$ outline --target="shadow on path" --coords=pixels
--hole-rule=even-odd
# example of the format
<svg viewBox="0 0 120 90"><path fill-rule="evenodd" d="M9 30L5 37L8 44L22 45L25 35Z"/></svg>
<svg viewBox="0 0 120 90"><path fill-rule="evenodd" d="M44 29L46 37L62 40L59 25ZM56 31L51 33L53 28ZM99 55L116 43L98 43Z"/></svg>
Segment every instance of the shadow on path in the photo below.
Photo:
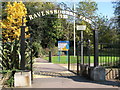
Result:
<svg viewBox="0 0 120 90"><path fill-rule="evenodd" d="M84 83L96 85L95 84L103 85L112 86L114 87L115 86L120 86L120 82L114 81L103 81L99 82L90 80L84 77L75 75L75 74L69 71L64 67L61 66L57 64L54 64L50 63L52 64L49 63L45 60L41 59L37 59L36 62L39 63L43 63L41 64L33 65L35 66L34 69L35 67L34 73L35 75L50 76L57 79L60 78L64 78L73 80L75 82ZM45 63L47 64L44 64Z"/></svg>
<svg viewBox="0 0 120 90"><path fill-rule="evenodd" d="M91 83L100 84L114 86L120 86L120 82L116 81L107 81L109 80L99 82L97 81L93 81L86 78L82 76L76 76L75 74L71 73L60 73L45 71L40 71L38 72L39 71L35 72L35 74L40 75L48 76L55 77L66 78L71 79L77 82L85 82L83 83L87 82L85 83Z"/></svg>

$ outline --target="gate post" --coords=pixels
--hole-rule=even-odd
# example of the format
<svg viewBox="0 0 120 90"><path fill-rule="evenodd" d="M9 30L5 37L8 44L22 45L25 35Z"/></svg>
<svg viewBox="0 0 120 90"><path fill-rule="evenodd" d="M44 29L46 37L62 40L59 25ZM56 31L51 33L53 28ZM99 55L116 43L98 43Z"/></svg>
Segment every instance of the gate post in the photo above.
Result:
<svg viewBox="0 0 120 90"><path fill-rule="evenodd" d="M90 39L88 39L87 42L87 49L88 61L88 65L90 68Z"/></svg>
<svg viewBox="0 0 120 90"><path fill-rule="evenodd" d="M31 79L33 82L33 62L32 58L33 60L32 55L33 57L32 51L32 47L33 49L32 44L32 35L30 35L30 46L31 50L30 48L31 53L30 57L31 63L30 62L31 70Z"/></svg>
<svg viewBox="0 0 120 90"><path fill-rule="evenodd" d="M84 54L83 47L83 31L81 29L81 64L85 65L84 64L84 57L83 52Z"/></svg>
<svg viewBox="0 0 120 90"><path fill-rule="evenodd" d="M21 29L21 34L20 39L21 37L20 42L20 51L21 57L20 68L21 70L25 70L25 30L26 26L22 26L20 27Z"/></svg>
<svg viewBox="0 0 120 90"><path fill-rule="evenodd" d="M98 62L98 30L93 30L93 34L94 42L94 67L98 66L99 65Z"/></svg>
<svg viewBox="0 0 120 90"><path fill-rule="evenodd" d="M25 70L25 30L26 26L24 26L24 17L22 17L22 26L20 26L21 30L20 41L20 51L21 57L20 68L21 70Z"/></svg>

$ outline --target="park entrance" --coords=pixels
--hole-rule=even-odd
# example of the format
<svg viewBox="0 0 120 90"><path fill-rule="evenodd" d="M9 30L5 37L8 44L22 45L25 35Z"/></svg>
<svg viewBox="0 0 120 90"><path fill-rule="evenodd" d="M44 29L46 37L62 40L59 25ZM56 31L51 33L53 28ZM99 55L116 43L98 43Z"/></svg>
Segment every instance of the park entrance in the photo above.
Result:
<svg viewBox="0 0 120 90"><path fill-rule="evenodd" d="M119 79L120 71L120 48L117 42L113 42L108 44L109 43L99 43L98 37L98 33L99 33L97 29L97 25L91 20L85 17L80 15L80 14L75 12L68 7L63 3L62 3L58 5L58 8L56 8L53 10L49 10L37 12L32 15L28 15L28 18L31 20L45 16L49 15L50 14L54 14L58 15L59 18L67 18L67 16L71 16L76 18L81 21L82 20L92 25L93 29L93 33L92 40L93 40L92 44L90 38L84 39L84 37L82 41L78 41L74 42L76 43L77 50L76 48L76 56L73 56L70 51L71 51L71 47L70 50L68 52L68 70L69 70L77 74L77 75L81 75L81 72L83 76L85 76L89 77L89 75L91 68L93 68L99 66L99 65L105 67L106 71L106 78L109 79ZM22 64L21 66L23 70L25 67L25 33L25 26L22 26L21 29L21 59ZM49 60L52 61L52 57L51 59L52 54L50 50L49 55ZM32 64L31 66L31 71L32 69ZM83 46L83 48L80 47ZM82 53L81 51L82 49ZM32 58L31 59L32 61Z"/></svg>

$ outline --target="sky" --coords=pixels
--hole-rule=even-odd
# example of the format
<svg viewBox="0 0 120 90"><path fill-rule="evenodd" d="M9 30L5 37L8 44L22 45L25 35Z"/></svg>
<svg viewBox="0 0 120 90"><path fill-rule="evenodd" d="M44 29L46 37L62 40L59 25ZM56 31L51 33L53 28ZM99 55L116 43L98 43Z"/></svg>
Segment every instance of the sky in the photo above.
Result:
<svg viewBox="0 0 120 90"><path fill-rule="evenodd" d="M108 19L112 18L114 15L114 10L112 2L114 1L108 0L94 0L98 5L98 9L97 14L103 15L108 17ZM73 4L73 2L77 2L76 3L82 0L57 0L57 2L65 2L68 6L72 6L71 3Z"/></svg>
<svg viewBox="0 0 120 90"><path fill-rule="evenodd" d="M113 17L114 15L114 10L112 2L115 2L117 0L91 0L94 1L98 4L98 9L97 14L98 14L102 13L100 14L108 17L108 19L109 19ZM72 7L73 6L73 2L79 3L77 2L82 1L84 0L22 0L25 1L30 1L34 2L32 1L37 2L42 2L46 1L51 2L63 2L67 4L69 6L67 7ZM12 0L14 1L20 1L18 0ZM12 1L10 0L6 0L7 1ZM3 0L4 2L5 0ZM71 4L72 4L72 5L71 6ZM0 1L1 1L1 0L0 0Z"/></svg>
<svg viewBox="0 0 120 90"><path fill-rule="evenodd" d="M114 16L114 10L112 2L97 2L98 4L98 9L97 13L99 14L100 13L105 16L108 16L109 19Z"/></svg>

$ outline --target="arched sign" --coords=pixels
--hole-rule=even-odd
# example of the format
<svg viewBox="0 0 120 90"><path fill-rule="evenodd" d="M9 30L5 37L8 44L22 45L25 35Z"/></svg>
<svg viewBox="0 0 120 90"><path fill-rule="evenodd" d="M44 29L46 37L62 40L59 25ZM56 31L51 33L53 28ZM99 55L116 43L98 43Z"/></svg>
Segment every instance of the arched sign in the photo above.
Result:
<svg viewBox="0 0 120 90"><path fill-rule="evenodd" d="M32 15L28 15L28 17L30 20L34 20L33 19L47 15L58 14L59 16L59 14L63 15L67 15L72 16L85 21L92 25L94 26L92 27L94 27L98 26L94 24L96 23L91 20L87 18L76 12L75 12L68 7L67 6L66 4L62 3L61 3L58 5L59 9L57 8L58 9L48 10L37 12ZM21 29L21 50L20 48L21 52L20 50L21 54L21 67L22 67L24 68L20 68L24 70L25 68L25 50L24 52L25 48L25 26L22 26ZM97 65L98 59L97 60L98 56L98 52L97 54L98 50L98 47L97 49L98 45L98 41L97 43L98 39L97 30L94 30L94 38L95 40L94 39L95 42L94 44L95 50L94 54L95 53L94 57L95 65ZM59 7L62 6L63 6L63 8ZM67 50L66 48L65 50Z"/></svg>
<svg viewBox="0 0 120 90"><path fill-rule="evenodd" d="M28 16L30 20L34 19L38 17L41 17L47 15L58 14L63 15L67 15L71 16L76 17L79 19L83 20L89 23L90 24L92 24L92 21L91 20L86 18L87 17L82 16L75 12L66 10L61 10L56 9L52 10L48 10L42 11L35 13L32 15L28 15Z"/></svg>

